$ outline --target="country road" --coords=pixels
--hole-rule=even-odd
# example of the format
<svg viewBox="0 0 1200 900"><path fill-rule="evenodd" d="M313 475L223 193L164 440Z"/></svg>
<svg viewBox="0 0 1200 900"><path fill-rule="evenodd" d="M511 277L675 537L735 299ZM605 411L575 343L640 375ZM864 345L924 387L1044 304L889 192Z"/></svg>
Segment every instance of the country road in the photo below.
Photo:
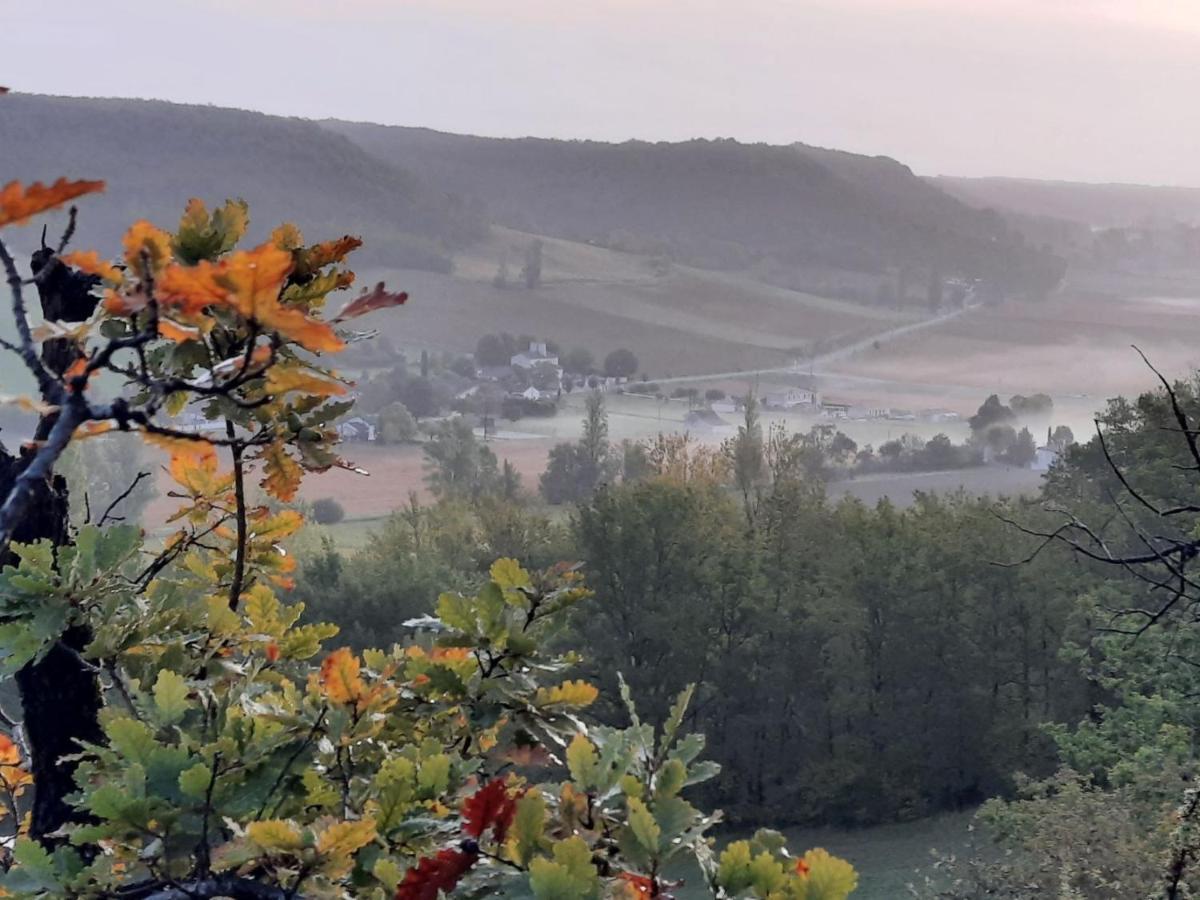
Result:
<svg viewBox="0 0 1200 900"><path fill-rule="evenodd" d="M968 313L976 307L969 306L877 333L801 363L791 365L747 370L672 377L654 379L655 383L660 385L710 381L760 375L783 374L803 374L822 375L821 368L850 357L874 346L919 331L938 326Z"/></svg>

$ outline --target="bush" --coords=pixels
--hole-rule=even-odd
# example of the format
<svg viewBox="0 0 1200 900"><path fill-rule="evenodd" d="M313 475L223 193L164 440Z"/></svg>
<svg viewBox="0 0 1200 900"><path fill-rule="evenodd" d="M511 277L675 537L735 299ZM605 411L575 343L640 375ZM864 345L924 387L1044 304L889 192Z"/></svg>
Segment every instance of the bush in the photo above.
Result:
<svg viewBox="0 0 1200 900"><path fill-rule="evenodd" d="M343 520L345 516L344 508L338 501L332 498L321 498L314 502L312 510L312 517L317 524L328 525L335 524Z"/></svg>
<svg viewBox="0 0 1200 900"><path fill-rule="evenodd" d="M631 377L637 372L639 363L637 358L629 349L621 348L611 352L604 360L604 373L611 377Z"/></svg>

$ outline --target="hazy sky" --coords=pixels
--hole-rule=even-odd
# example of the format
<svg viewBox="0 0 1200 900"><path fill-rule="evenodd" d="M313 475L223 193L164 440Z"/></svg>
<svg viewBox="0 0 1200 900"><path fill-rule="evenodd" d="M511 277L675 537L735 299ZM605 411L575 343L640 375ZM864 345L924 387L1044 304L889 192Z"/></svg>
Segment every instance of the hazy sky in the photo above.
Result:
<svg viewBox="0 0 1200 900"><path fill-rule="evenodd" d="M531 135L619 140L729 136L748 141L801 142L894 156L923 174L994 174L1067 179L1200 185L1200 0L476 0L0 0L0 32L5 33L0 80L15 90L78 95L135 96L243 107L316 118L330 116L494 135Z"/></svg>

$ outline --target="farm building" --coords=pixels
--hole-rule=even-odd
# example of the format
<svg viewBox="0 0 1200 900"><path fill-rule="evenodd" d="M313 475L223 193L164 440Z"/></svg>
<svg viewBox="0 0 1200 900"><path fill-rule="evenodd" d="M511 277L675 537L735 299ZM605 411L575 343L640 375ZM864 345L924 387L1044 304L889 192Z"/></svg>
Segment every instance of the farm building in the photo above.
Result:
<svg viewBox="0 0 1200 900"><path fill-rule="evenodd" d="M807 388L799 387L794 387L781 391L773 392L766 394L763 400L764 406L769 409L786 410L802 406L811 406L817 403L817 395L815 391Z"/></svg>

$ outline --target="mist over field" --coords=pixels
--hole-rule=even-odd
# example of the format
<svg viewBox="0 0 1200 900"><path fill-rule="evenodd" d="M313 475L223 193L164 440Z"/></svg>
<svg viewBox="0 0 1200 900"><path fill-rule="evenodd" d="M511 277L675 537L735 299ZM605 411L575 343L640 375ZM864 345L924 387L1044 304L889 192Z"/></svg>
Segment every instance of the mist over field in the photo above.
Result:
<svg viewBox="0 0 1200 900"><path fill-rule="evenodd" d="M17 897L244 898L634 897L1177 900L1198 891L1200 508L1200 180L1186 108L1200 53L1200 17L1176 3L851 0L843 4L601 3L576 10L544 3L278 4L190 0L167 9L121 0L108 12L72 1L47 15L3 9L20 36L0 88L0 260L8 286L0 327L0 893Z"/></svg>

